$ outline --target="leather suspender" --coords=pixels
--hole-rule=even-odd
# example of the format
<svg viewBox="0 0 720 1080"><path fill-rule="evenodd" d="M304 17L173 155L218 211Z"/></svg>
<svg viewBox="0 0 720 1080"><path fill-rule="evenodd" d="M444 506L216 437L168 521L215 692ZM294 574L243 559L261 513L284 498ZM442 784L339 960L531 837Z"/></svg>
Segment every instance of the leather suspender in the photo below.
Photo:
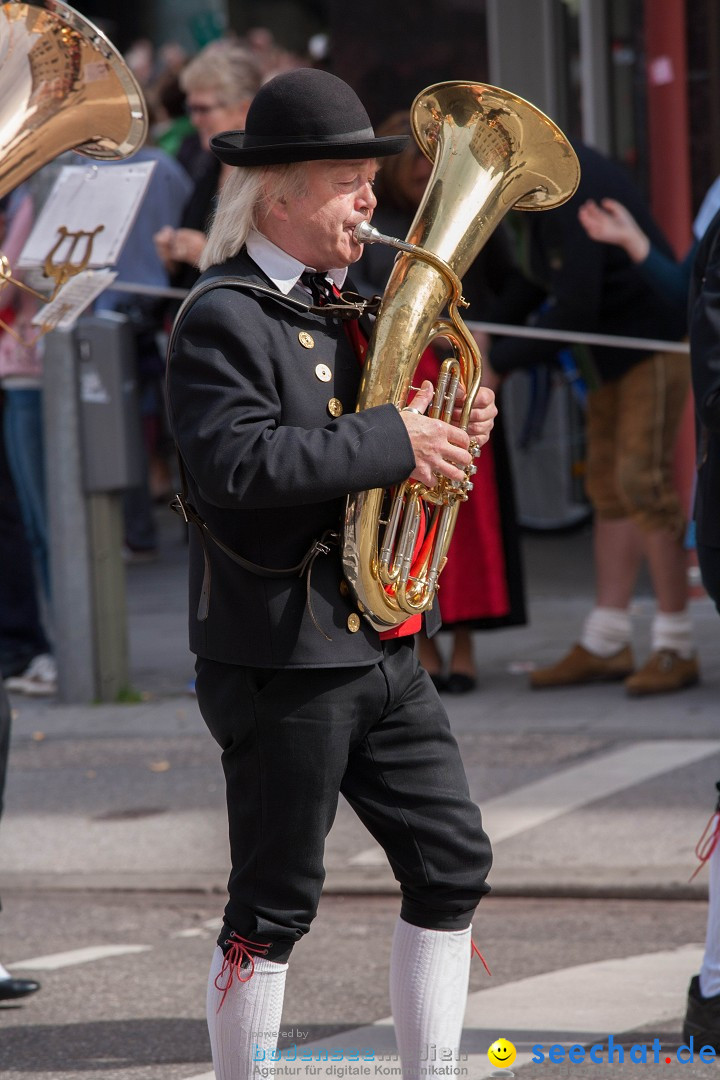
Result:
<svg viewBox="0 0 720 1080"><path fill-rule="evenodd" d="M283 578L308 574L308 607L315 626L327 638L315 619L310 602L309 575L316 557L327 554L338 541L338 535L330 531L324 533L320 540L315 540L296 566L285 568L265 567L250 561L231 549L212 532L205 521L188 501L187 475L184 462L176 442L176 449L181 489L170 503L170 508L181 516L187 524L192 523L198 528L202 545L204 561L204 574L197 614L199 622L208 619L211 582L211 566L207 544L209 539L230 559L245 570L257 576L268 578ZM213 279L196 288L183 302L177 313L168 344L167 355L167 371L182 319L193 302L207 292L219 287L231 287L264 294L297 310L325 315L335 314L335 309L346 305L326 305L316 307L289 297L277 290L236 277L227 276ZM357 309L351 318L357 318L362 312ZM368 303L358 298L362 304Z"/></svg>

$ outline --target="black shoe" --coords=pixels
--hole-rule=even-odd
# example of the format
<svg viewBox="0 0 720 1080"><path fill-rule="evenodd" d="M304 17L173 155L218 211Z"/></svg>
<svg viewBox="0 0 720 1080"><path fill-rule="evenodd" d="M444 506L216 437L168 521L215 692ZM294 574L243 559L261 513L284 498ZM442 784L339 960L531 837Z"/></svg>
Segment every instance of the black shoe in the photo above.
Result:
<svg viewBox="0 0 720 1080"><path fill-rule="evenodd" d="M691 978L688 993L687 1009L683 1027L683 1040L687 1041L693 1035L695 1048L699 1049L703 1046L713 1046L716 1055L720 1055L720 994L706 998L702 996L699 984L699 975Z"/></svg>
<svg viewBox="0 0 720 1080"><path fill-rule="evenodd" d="M448 687L448 679L445 675L437 673L439 674L430 674L429 676L438 693L443 693L447 691Z"/></svg>
<svg viewBox="0 0 720 1080"><path fill-rule="evenodd" d="M29 995L40 989L40 985L37 981L11 978L4 978L0 980L0 1001L7 1000L15 1000Z"/></svg>
<svg viewBox="0 0 720 1080"><path fill-rule="evenodd" d="M472 676L458 672L451 672L447 679L447 693L458 695L470 692L476 688L477 684L477 680Z"/></svg>

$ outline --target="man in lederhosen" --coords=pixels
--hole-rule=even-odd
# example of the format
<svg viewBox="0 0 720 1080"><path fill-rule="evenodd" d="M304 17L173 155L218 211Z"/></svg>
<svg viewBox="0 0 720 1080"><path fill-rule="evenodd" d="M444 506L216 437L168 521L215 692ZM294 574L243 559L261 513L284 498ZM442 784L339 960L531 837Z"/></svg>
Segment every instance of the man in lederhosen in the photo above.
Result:
<svg viewBox="0 0 720 1080"><path fill-rule="evenodd" d="M391 403L354 412L361 372L357 334L332 310L349 266L362 255L352 230L372 215L378 160L403 148L405 137L376 138L364 108L348 85L323 70L301 69L277 76L257 92L244 131L215 136L211 145L220 160L235 167L223 190L192 298L178 316L168 362L169 409L186 479L181 505L192 524L190 555L190 646L197 655L197 697L204 719L221 748L227 789L232 866L225 917L208 982L208 1017L216 1076L241 1080L253 1073L253 1060L273 1049L280 1023L287 958L315 915L324 876L323 851L341 792L385 851L403 893L391 958L391 1003L405 1076L417 1077L431 1046L457 1050L467 992L471 919L486 886L491 853L442 704L413 651L419 617L382 638L359 613L343 577L337 536L347 493L391 486L411 476L432 487L437 473L461 481L470 462L470 436L486 442L496 410L491 391L480 391L467 431L424 416L433 392L426 382L402 413Z"/></svg>

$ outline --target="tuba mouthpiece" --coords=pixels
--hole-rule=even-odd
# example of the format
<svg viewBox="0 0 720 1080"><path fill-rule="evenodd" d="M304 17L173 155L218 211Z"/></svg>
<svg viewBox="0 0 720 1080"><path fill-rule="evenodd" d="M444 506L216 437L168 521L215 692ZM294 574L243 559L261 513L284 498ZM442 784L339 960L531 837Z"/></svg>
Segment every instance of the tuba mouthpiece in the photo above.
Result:
<svg viewBox="0 0 720 1080"><path fill-rule="evenodd" d="M353 237L356 242L361 244L382 242L382 234L368 222L363 221L356 226L353 232Z"/></svg>
<svg viewBox="0 0 720 1080"><path fill-rule="evenodd" d="M415 245L409 243L398 238L383 234L368 222L360 222L355 228L353 232L353 237L356 242L360 244L366 244L379 243L384 244L405 252L413 253L417 250Z"/></svg>

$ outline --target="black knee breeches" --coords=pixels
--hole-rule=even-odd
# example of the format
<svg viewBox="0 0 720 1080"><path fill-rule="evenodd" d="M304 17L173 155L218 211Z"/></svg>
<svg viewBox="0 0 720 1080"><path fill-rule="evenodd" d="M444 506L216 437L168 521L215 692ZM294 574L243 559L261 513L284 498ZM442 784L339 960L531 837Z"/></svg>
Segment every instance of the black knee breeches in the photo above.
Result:
<svg viewBox="0 0 720 1080"><path fill-rule="evenodd" d="M421 927L453 930L468 926L480 898L489 890L485 881L492 859L478 807L471 801L462 762L443 707L430 680L417 662L410 639L386 642L384 662L369 667L309 669L249 669L198 659L196 688L202 715L220 746L226 779L232 863L226 924L249 941L268 943L268 959L283 960L314 918L324 878L323 857L325 839L333 823L340 791L385 851L402 891L402 918Z"/></svg>

